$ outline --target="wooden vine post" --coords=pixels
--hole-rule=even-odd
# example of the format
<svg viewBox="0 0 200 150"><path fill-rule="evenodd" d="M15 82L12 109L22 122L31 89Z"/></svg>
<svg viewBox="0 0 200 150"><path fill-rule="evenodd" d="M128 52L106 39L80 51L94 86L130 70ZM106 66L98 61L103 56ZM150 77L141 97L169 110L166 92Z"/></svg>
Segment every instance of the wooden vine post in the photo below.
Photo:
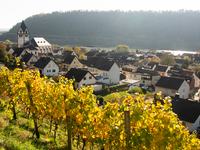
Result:
<svg viewBox="0 0 200 150"><path fill-rule="evenodd" d="M130 120L130 111L124 111L125 125L126 140L126 149L130 149L130 141L129 143L131 135Z"/></svg>
<svg viewBox="0 0 200 150"><path fill-rule="evenodd" d="M66 116L67 121L67 125L68 139L68 150L72 150L71 137L71 129L70 120L70 116Z"/></svg>

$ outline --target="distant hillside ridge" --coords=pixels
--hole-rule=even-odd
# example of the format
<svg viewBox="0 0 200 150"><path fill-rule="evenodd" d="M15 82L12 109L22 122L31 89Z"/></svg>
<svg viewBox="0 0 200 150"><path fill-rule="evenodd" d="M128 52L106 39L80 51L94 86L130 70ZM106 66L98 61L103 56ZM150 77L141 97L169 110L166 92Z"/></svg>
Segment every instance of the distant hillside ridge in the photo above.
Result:
<svg viewBox="0 0 200 150"><path fill-rule="evenodd" d="M156 12L152 11L131 11L127 12L119 11L80 11L58 12L54 12L46 14L38 14L25 19L25 23L29 30L31 36L42 36L53 44L65 45L102 46L116 46L120 44L125 44L132 48L159 49L186 50L200 50L200 11L187 11L181 10L177 12L169 11ZM21 23L21 22L15 25L9 32L0 36L0 40L4 40L8 39L15 42L17 41L17 32Z"/></svg>

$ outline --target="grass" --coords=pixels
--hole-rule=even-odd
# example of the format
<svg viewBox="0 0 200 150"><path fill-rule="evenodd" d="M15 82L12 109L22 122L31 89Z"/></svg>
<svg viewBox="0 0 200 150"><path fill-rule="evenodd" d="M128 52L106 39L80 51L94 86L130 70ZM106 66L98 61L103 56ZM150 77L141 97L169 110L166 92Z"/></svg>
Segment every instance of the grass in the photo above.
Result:
<svg viewBox="0 0 200 150"><path fill-rule="evenodd" d="M126 91L116 92L119 93L120 97L124 97L123 96L127 95L128 91L129 90L124 90ZM103 100L109 100L109 96L113 93L107 95L101 96L105 99Z"/></svg>

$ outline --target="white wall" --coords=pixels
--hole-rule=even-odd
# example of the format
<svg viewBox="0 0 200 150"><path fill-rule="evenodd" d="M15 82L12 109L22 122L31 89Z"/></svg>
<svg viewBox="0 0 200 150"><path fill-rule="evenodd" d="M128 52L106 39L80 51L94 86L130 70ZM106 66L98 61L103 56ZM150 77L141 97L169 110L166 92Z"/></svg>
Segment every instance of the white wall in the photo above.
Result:
<svg viewBox="0 0 200 150"><path fill-rule="evenodd" d="M110 84L119 84L120 78L120 69L115 62L109 71L109 74Z"/></svg>
<svg viewBox="0 0 200 150"><path fill-rule="evenodd" d="M100 85L92 85L93 90L96 91L101 91L102 89L102 84L98 84Z"/></svg>
<svg viewBox="0 0 200 150"><path fill-rule="evenodd" d="M162 93L162 95L161 95L164 99L164 95L167 96L175 96L175 93L179 92L177 91L179 90L174 90L160 87L158 87L156 85L155 89L155 93L157 93L161 91Z"/></svg>
<svg viewBox="0 0 200 150"><path fill-rule="evenodd" d="M59 68L57 64L52 60L51 60L44 69L42 73L46 76L57 76L59 71ZM55 72L52 71L55 70Z"/></svg>
<svg viewBox="0 0 200 150"><path fill-rule="evenodd" d="M196 130L198 126L199 128L200 124L200 114L199 116L195 122L193 123L192 127L192 131Z"/></svg>
<svg viewBox="0 0 200 150"><path fill-rule="evenodd" d="M185 123L185 125L186 129L190 131L191 133L193 130L193 123L188 122L181 120L181 121Z"/></svg>
<svg viewBox="0 0 200 150"><path fill-rule="evenodd" d="M189 84L185 81L184 81L178 90L179 96L180 98L187 99L189 96Z"/></svg>
<svg viewBox="0 0 200 150"><path fill-rule="evenodd" d="M28 61L27 65L30 65L31 62L37 62L37 61L36 57L32 56L30 60Z"/></svg>
<svg viewBox="0 0 200 150"><path fill-rule="evenodd" d="M96 83L96 79L89 73L88 73L85 75L86 79L87 80L82 79L79 83L79 87L77 88L79 88L84 84L86 85L84 86ZM88 78L92 77L91 78L91 79Z"/></svg>

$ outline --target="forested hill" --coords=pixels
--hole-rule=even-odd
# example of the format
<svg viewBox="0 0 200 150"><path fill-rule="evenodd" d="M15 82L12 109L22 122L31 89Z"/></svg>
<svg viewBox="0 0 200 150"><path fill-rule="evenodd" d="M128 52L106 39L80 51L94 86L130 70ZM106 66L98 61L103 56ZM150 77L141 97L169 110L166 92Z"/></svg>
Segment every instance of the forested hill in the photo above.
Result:
<svg viewBox="0 0 200 150"><path fill-rule="evenodd" d="M114 11L82 11L60 12L54 12L50 14L41 14L32 16L26 19L25 22L32 36L42 36L52 43L62 45L106 46L115 46L119 44L125 44L132 48L163 49L170 49L193 50L200 50L200 11L182 11L184 10L176 12L168 11L159 12L147 11L132 11L128 12ZM11 41L16 40L16 34L14 36L13 40L11 34L5 34L0 37L1 40L11 39ZM17 33L18 30L21 23L17 23L8 33Z"/></svg>

